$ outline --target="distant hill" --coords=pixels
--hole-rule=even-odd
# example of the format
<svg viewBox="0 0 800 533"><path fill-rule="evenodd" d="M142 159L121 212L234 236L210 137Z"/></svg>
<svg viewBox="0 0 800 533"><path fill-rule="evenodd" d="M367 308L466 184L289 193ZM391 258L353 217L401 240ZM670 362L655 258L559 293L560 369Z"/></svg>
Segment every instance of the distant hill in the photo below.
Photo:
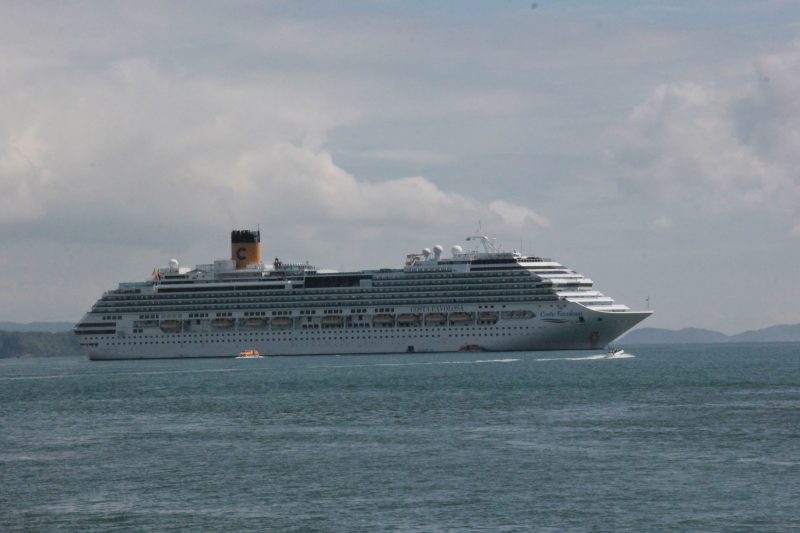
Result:
<svg viewBox="0 0 800 533"><path fill-rule="evenodd" d="M687 328L679 330L674 330L655 328L642 328L631 331L620 339L617 343L636 344L700 343L756 342L800 342L800 324L786 325L773 326L729 336L717 331L694 328Z"/></svg>
<svg viewBox="0 0 800 533"><path fill-rule="evenodd" d="M53 332L51 333L70 331L73 327L75 323L71 322L41 322L21 323L5 321L0 321L0 331L19 332Z"/></svg>
<svg viewBox="0 0 800 533"><path fill-rule="evenodd" d="M48 332L10 332L0 331L0 358L29 357L45 357L82 355L83 353L79 346L77 337L71 332L52 333Z"/></svg>
<svg viewBox="0 0 800 533"><path fill-rule="evenodd" d="M730 337L730 342L793 342L800 341L800 324L792 325L778 325L752 331L747 331Z"/></svg>

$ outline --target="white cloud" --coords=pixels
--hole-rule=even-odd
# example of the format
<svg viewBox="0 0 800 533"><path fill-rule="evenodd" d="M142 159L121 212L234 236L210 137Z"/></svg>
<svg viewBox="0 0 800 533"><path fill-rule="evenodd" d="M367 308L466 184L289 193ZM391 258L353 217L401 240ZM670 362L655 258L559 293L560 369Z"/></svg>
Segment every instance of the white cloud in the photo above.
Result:
<svg viewBox="0 0 800 533"><path fill-rule="evenodd" d="M626 149L617 153L617 160L628 168L628 176L622 185L641 193L655 193L670 203L682 203L711 212L739 209L758 209L778 215L800 216L800 84L800 40L780 53L760 58L756 64L757 80L745 86L724 88L712 83L679 82L661 85L648 98L631 112L628 122L629 133L625 137Z"/></svg>
<svg viewBox="0 0 800 533"><path fill-rule="evenodd" d="M548 227L549 223L546 218L527 208L522 206L516 205L500 200L495 200L489 203L489 210L504 223L508 227L515 228L522 228L529 226Z"/></svg>
<svg viewBox="0 0 800 533"><path fill-rule="evenodd" d="M128 225L135 220L157 220L174 227L207 227L247 222L318 225L322 230L332 222L342 227L364 224L381 225L454 227L492 216L499 230L542 226L546 221L528 208L503 202L487 203L439 188L433 181L420 176L377 181L360 180L338 167L324 146L328 131L356 120L357 108L329 103L324 89L301 91L266 80L214 80L159 70L149 60L135 58L115 62L110 68L93 74L68 75L18 90L18 97L0 99L0 183L2 220L9 222L61 217L107 228ZM379 154L385 156L432 158L431 153L399 152Z"/></svg>
<svg viewBox="0 0 800 533"><path fill-rule="evenodd" d="M51 198L49 184L52 174L38 162L42 148L34 131L30 128L19 133L7 135L0 147L0 222L35 219L44 213L46 204Z"/></svg>

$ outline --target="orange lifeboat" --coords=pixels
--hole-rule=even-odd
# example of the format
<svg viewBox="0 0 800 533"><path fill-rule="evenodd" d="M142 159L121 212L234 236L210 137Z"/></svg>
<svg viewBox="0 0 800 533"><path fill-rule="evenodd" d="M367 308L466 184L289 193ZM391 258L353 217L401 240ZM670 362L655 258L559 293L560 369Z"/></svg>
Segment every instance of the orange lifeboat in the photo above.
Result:
<svg viewBox="0 0 800 533"><path fill-rule="evenodd" d="M160 322L160 329L165 332L172 332L176 331L180 329L181 324L179 320L165 320Z"/></svg>
<svg viewBox="0 0 800 533"><path fill-rule="evenodd" d="M275 317L271 321L273 327L282 329L290 327L292 324L292 319L287 317Z"/></svg>
<svg viewBox="0 0 800 533"><path fill-rule="evenodd" d="M420 316L416 314L399 314L397 317L397 324L410 325L419 324Z"/></svg>
<svg viewBox="0 0 800 533"><path fill-rule="evenodd" d="M473 316L472 313L461 312L450 313L449 317L450 321L455 324L459 324L466 323L471 321Z"/></svg>
<svg viewBox="0 0 800 533"><path fill-rule="evenodd" d="M395 320L394 315L388 314L376 314L373 319L373 325L384 326L393 325Z"/></svg>
<svg viewBox="0 0 800 533"><path fill-rule="evenodd" d="M480 321L485 322L489 322L493 323L497 322L498 318L498 316L496 312L481 312L478 316Z"/></svg>
<svg viewBox="0 0 800 533"><path fill-rule="evenodd" d="M431 325L439 325L444 323L446 319L446 315L443 313L430 313L426 315L425 320L426 324Z"/></svg>

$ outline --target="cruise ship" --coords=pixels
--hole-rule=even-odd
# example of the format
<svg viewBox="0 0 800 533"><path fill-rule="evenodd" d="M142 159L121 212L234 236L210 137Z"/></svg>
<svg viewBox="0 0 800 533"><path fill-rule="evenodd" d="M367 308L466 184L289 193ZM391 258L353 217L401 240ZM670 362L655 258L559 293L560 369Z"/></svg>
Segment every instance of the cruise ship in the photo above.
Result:
<svg viewBox="0 0 800 533"><path fill-rule="evenodd" d="M468 249L453 245L449 258L440 244L406 256L403 267L343 272L319 269L307 263L262 262L260 231L236 230L231 233L231 258L187 268L172 259L167 267L155 268L147 281L120 283L116 289L106 291L73 329L91 360L163 358L231 357L252 349L263 355L364 354L424 352L578 350L603 348L653 312L632 310L595 290L592 280L550 259L500 250L487 235L468 236Z"/></svg>

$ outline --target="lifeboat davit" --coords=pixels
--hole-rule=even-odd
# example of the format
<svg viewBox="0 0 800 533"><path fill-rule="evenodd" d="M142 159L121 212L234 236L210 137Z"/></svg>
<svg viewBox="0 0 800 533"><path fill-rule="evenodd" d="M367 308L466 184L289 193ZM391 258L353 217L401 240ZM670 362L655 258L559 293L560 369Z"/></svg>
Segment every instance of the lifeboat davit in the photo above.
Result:
<svg viewBox="0 0 800 533"><path fill-rule="evenodd" d="M234 323L232 319L218 318L211 321L211 326L215 328L228 328L232 327Z"/></svg>
<svg viewBox="0 0 800 533"><path fill-rule="evenodd" d="M266 320L262 318L249 318L245 320L245 325L249 327L264 327L266 324Z"/></svg>

